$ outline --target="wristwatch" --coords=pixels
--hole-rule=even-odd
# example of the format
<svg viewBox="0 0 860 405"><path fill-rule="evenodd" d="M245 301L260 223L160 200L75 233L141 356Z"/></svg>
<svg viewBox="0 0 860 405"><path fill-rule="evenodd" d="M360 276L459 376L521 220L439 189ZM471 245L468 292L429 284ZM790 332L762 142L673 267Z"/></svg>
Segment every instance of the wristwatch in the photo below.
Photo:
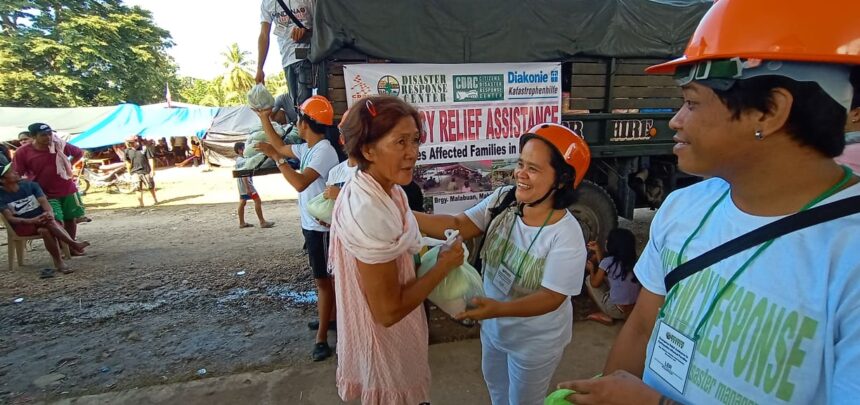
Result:
<svg viewBox="0 0 860 405"><path fill-rule="evenodd" d="M289 164L288 159L287 157L282 157L281 159L277 161L277 166L280 166L284 164Z"/></svg>

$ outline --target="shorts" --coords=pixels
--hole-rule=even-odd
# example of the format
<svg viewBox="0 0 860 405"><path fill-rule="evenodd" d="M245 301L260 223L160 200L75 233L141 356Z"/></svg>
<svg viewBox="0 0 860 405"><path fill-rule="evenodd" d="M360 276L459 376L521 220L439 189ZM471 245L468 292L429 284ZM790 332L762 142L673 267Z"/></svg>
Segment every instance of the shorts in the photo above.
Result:
<svg viewBox="0 0 860 405"><path fill-rule="evenodd" d="M16 224L12 226L16 234L17 235L22 237L27 236L33 236L38 235L39 226L32 224ZM62 226L60 223L55 220L55 222L58 226Z"/></svg>
<svg viewBox="0 0 860 405"><path fill-rule="evenodd" d="M150 174L146 173L135 173L132 175L136 178L138 189L142 191L145 190L151 190L155 189L155 185L154 178Z"/></svg>
<svg viewBox="0 0 860 405"><path fill-rule="evenodd" d="M245 201L259 199L259 197L258 193L254 192L255 193L247 194L240 194L240 200Z"/></svg>
<svg viewBox="0 0 860 405"><path fill-rule="evenodd" d="M330 277L327 266L328 251L329 245L329 232L325 232L301 229L302 231L307 249L309 265L315 279L326 279Z"/></svg>
<svg viewBox="0 0 860 405"><path fill-rule="evenodd" d="M57 221L61 222L70 221L85 216L85 212L83 204L78 193L78 192L61 197L48 199L54 213L54 216Z"/></svg>
<svg viewBox="0 0 860 405"><path fill-rule="evenodd" d="M605 283L599 287L591 287L590 276L587 276L584 284L590 294L601 311L613 319L626 319L629 314L625 313L619 306L611 303L610 300L610 293L609 289Z"/></svg>

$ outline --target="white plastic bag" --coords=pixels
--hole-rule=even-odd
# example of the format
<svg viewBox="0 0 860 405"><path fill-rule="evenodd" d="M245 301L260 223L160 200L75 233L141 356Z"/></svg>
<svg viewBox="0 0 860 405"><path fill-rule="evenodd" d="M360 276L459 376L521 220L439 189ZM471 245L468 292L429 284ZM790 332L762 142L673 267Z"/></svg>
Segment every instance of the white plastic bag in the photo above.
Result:
<svg viewBox="0 0 860 405"><path fill-rule="evenodd" d="M454 316L464 311L471 306L471 300L476 297L484 295L481 275L468 261L469 253L464 243L464 261L462 265L452 270L434 289L428 297L430 301L449 315ZM434 267L441 247L443 245L452 243L460 232L453 230L445 230L446 241L426 237L421 239L425 246L435 246L424 254L421 258L421 263L416 273L420 278Z"/></svg>
<svg viewBox="0 0 860 405"><path fill-rule="evenodd" d="M263 84L258 83L251 88L247 95L248 103L249 107L255 110L272 109L274 105L275 99L268 91Z"/></svg>
<svg viewBox="0 0 860 405"><path fill-rule="evenodd" d="M257 144L262 141L269 141L264 131L261 127L256 127L249 135L246 139L244 155L245 158L252 158L259 155L266 156L262 152L256 149ZM273 127L278 135L282 137L286 134L285 128L276 123L273 123Z"/></svg>
<svg viewBox="0 0 860 405"><path fill-rule="evenodd" d="M335 204L335 200L326 199L323 195L325 193L321 193L310 200L307 205L307 212L313 217L327 224L331 224L334 204Z"/></svg>

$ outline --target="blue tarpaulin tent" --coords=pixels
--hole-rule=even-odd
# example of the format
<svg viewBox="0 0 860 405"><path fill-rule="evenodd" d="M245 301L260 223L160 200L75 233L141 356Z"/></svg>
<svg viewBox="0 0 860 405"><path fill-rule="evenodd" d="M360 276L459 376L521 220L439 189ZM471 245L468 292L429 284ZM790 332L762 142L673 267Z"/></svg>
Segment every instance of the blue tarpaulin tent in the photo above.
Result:
<svg viewBox="0 0 860 405"><path fill-rule="evenodd" d="M140 135L148 139L157 139L162 137L185 136L194 136L202 137L211 124L218 111L218 107L208 107L189 105L170 108L163 104L139 106L132 104L121 104L111 114L91 128L70 140L72 144L81 148L95 148L122 143L130 135Z"/></svg>

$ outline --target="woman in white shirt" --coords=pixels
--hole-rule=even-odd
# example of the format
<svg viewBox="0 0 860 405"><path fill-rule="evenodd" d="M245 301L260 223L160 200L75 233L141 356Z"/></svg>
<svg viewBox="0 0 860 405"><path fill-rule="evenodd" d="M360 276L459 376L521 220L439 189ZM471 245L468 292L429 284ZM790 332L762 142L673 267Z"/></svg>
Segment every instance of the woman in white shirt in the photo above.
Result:
<svg viewBox="0 0 860 405"><path fill-rule="evenodd" d="M556 124L543 124L535 127L520 138L520 156L514 174L516 186L501 188L474 207L457 216L416 214L421 232L440 239L446 229L457 229L465 239L485 234L485 242L481 251L485 298L475 298L472 308L459 315L460 319L482 320L482 368L493 404L542 404L551 378L571 337L572 307L569 297L580 293L586 257L585 243L579 224L566 208L575 200L577 186L584 176L590 162L590 153L584 140L567 128Z"/></svg>

